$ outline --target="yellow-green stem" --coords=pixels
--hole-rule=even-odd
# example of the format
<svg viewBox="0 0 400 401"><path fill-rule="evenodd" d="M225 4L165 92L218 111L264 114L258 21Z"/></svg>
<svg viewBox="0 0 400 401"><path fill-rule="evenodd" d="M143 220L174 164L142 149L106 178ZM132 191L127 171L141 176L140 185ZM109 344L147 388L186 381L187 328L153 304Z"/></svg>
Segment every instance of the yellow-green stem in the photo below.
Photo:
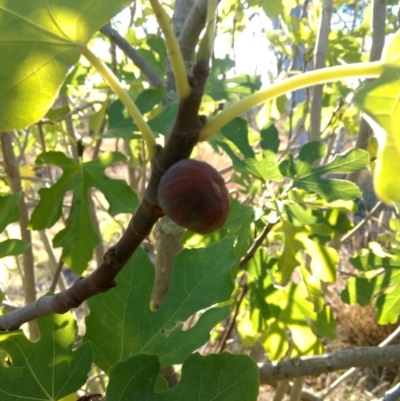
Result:
<svg viewBox="0 0 400 401"><path fill-rule="evenodd" d="M165 37L166 45L175 79L177 92L180 98L184 99L189 96L191 90L188 79L185 65L178 41L173 31L168 15L158 0L150 0L150 3L153 9L160 27Z"/></svg>
<svg viewBox="0 0 400 401"><path fill-rule="evenodd" d="M245 112L253 107L270 99L281 95L287 92L314 85L334 81L350 78L356 78L377 77L382 73L384 64L381 61L372 63L358 63L350 65L338 66L316 70L298 75L273 84L267 88L259 91L233 104L209 120L203 127L200 133L200 141L204 141L234 118Z"/></svg>
<svg viewBox="0 0 400 401"><path fill-rule="evenodd" d="M121 85L119 81L112 71L95 55L87 48L84 49L83 55L108 83L125 107L138 127L146 144L150 159L155 156L156 142L152 131L139 110L125 89Z"/></svg>
<svg viewBox="0 0 400 401"><path fill-rule="evenodd" d="M215 17L216 11L218 4L218 0L208 0L207 11L207 18L206 29L204 35L201 40L199 45L199 49L196 55L196 62L209 62L211 59L213 53L215 32Z"/></svg>

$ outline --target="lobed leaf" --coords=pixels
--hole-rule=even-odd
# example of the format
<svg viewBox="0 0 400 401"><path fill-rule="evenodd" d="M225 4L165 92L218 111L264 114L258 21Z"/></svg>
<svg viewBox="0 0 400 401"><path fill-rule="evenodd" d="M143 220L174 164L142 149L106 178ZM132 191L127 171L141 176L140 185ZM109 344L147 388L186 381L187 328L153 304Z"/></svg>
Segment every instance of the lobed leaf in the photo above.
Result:
<svg viewBox="0 0 400 401"><path fill-rule="evenodd" d="M337 154L330 162L324 165L316 167L311 167L314 163L326 155L327 149L326 145L321 142L314 141L303 146L299 154L298 160L294 161L292 157L280 163L280 168L281 172L284 176L292 178L295 187L316 193L329 202L340 199L345 200L350 200L361 197L361 193L357 185L349 181L339 179L327 178L322 177L326 174L346 174L360 170L366 167L369 162L369 157L367 152L360 149L351 149L341 154Z"/></svg>
<svg viewBox="0 0 400 401"><path fill-rule="evenodd" d="M142 353L159 355L162 366L182 362L195 350L207 341L214 326L229 315L229 307L211 307L216 303L228 300L233 289L232 277L230 271L236 262L233 247L233 239L229 238L207 248L185 250L176 256L168 296L157 311L150 310L150 297L154 280L154 268L143 250L139 248L116 279L118 284L116 288L88 300L90 312L86 319L87 332L84 340L92 342L95 352L95 364L108 373L113 365L133 355ZM182 324L195 313L204 310L196 324L191 329L183 331Z"/></svg>
<svg viewBox="0 0 400 401"><path fill-rule="evenodd" d="M135 400L160 401L206 400L223 401L256 401L259 389L258 369L256 362L246 355L234 355L226 353L201 356L197 353L192 355L183 363L181 380L178 385L169 390L159 393L155 393L154 388L160 367L160 363L156 355L140 355L134 356L123 362L118 363L110 372L110 381L106 395L108 401L128 401Z"/></svg>
<svg viewBox="0 0 400 401"><path fill-rule="evenodd" d="M84 344L75 351L72 350L77 334L77 325L71 314L67 313L63 315L51 315L39 318L37 320L41 336L37 342L33 343L26 338L22 330L0 333L0 350L5 350L12 364L7 367L0 363L0 399L10 401L34 400L41 401L55 401L76 391L85 383L92 364L92 349L90 344Z"/></svg>
<svg viewBox="0 0 400 401"><path fill-rule="evenodd" d="M37 164L54 164L62 169L63 173L59 180L50 188L43 188L39 190L40 200L32 214L30 223L33 230L39 230L53 226L60 217L62 212L63 200L68 191L73 191L74 195L69 219L65 228L56 235L53 241L54 247L64 247L63 259L76 274L82 274L92 256L94 247L99 243L99 238L95 232L91 221L89 200L91 188L96 188L103 193L109 204L109 214L114 215L121 213L132 213L137 209L138 201L136 196L124 180L117 180L109 178L105 173L105 169L115 163L125 161L126 157L118 152L104 153L98 158L88 162L81 163L69 158L61 152L47 152L39 155L36 161Z"/></svg>
<svg viewBox="0 0 400 401"><path fill-rule="evenodd" d="M0 52L2 59L0 66L0 108L2 112L0 116L0 131L4 131L23 128L36 122L50 109L64 80L70 68L77 63L86 44L94 33L105 23L125 7L130 5L130 0L116 0L111 2L107 0L37 0L33 2L29 0L0 0Z"/></svg>

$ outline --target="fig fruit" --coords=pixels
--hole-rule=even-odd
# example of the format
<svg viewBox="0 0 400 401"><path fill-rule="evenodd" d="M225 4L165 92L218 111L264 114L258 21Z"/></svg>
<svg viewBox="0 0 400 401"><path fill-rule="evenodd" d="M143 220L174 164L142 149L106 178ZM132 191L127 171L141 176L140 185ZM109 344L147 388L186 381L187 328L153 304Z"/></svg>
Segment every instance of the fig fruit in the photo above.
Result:
<svg viewBox="0 0 400 401"><path fill-rule="evenodd" d="M161 179L158 189L158 202L163 212L177 224L190 230L201 234L205 234L213 232L223 226L229 214L230 205L228 192L223 179L219 173L211 166L205 162L189 159L183 159L175 164L167 170Z"/></svg>

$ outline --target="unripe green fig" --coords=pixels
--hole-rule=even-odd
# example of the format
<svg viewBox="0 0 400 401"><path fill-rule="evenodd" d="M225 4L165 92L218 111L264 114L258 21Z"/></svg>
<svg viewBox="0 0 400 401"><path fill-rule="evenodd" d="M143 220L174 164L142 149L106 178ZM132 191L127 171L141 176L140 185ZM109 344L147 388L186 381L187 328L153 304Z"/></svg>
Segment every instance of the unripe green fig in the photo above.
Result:
<svg viewBox="0 0 400 401"><path fill-rule="evenodd" d="M179 225L197 233L204 234L210 233L222 227L228 217L230 208L229 195L223 179L219 173L211 166L205 162L189 159L183 159L168 169L161 179L158 189L158 201L159 205L165 214L172 220Z"/></svg>

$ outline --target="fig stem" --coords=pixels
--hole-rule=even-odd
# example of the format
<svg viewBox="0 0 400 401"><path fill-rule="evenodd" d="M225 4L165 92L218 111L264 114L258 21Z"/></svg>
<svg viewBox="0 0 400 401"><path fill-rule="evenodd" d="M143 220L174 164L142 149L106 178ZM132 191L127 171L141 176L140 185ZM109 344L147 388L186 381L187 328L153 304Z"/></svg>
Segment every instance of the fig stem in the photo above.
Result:
<svg viewBox="0 0 400 401"><path fill-rule="evenodd" d="M156 142L152 131L139 110L127 92L122 86L115 74L92 52L86 47L83 52L83 55L97 71L107 82L123 104L138 127L146 144L150 159L154 158L156 154Z"/></svg>
<svg viewBox="0 0 400 401"><path fill-rule="evenodd" d="M168 14L161 5L158 0L150 0L151 7L152 7L158 23L165 37L166 45L172 68L175 78L177 94L182 100L190 96L191 90L186 70L186 68L178 41L173 31Z"/></svg>
<svg viewBox="0 0 400 401"><path fill-rule="evenodd" d="M233 119L243 113L255 106L268 100L279 96L287 92L314 85L328 82L337 81L342 79L355 78L378 77L383 72L384 64L382 61L367 63L355 63L351 65L346 65L330 67L303 73L268 86L268 88L258 91L247 97L232 104L215 116L209 119L200 132L199 141L204 141Z"/></svg>

